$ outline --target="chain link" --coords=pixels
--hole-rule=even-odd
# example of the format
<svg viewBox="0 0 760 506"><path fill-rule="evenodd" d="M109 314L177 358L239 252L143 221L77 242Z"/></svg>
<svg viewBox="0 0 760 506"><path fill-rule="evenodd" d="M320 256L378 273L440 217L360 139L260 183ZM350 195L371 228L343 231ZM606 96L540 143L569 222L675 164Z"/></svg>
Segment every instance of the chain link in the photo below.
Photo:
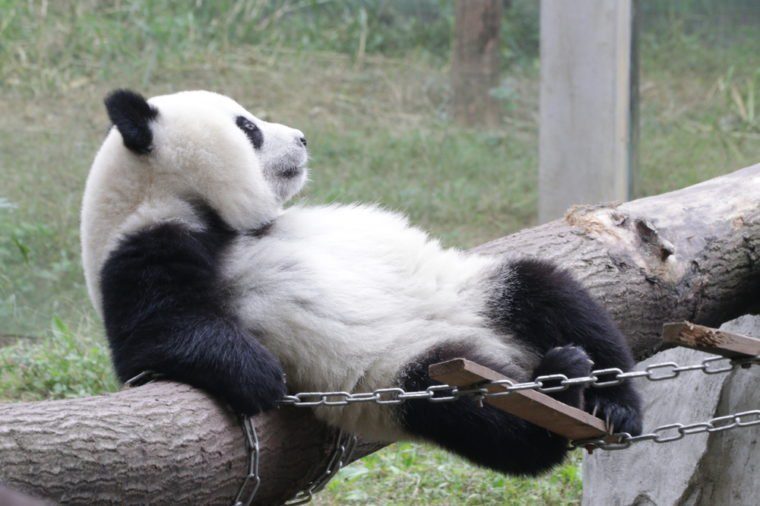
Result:
<svg viewBox="0 0 760 506"><path fill-rule="evenodd" d="M745 427L760 425L760 409L757 409L713 418L708 421L689 424L671 423L657 427L651 432L632 437L629 433L619 433L613 435L614 442L609 442L602 438L587 440L578 440L571 443L573 447L580 447L588 449L599 449L612 451L630 448L634 444L646 441L652 441L659 444L673 442L695 434L720 432Z"/></svg>
<svg viewBox="0 0 760 506"><path fill-rule="evenodd" d="M605 388L619 385L628 379L645 378L650 381L663 381L677 378L682 373L698 371L708 374L721 374L730 372L738 368L760 363L760 356L733 359L717 356L704 359L701 363L682 366L674 362L667 362L649 365L644 370L626 372L618 368L606 368L592 371L589 376L570 378L563 374L555 374L539 376L530 382L517 383L510 380L500 380L484 382L475 387L462 388L443 384L430 386L425 390L408 392L399 387L383 388L368 392L352 393L344 391L322 392L305 392L284 396L279 405L301 407L332 406L345 406L357 403L375 403L383 405L399 404L409 400L426 400L430 402L451 402L463 397L474 397L479 400L506 396L516 391L532 390L544 393L558 392L577 385ZM494 391L488 388L499 385L504 388Z"/></svg>
<svg viewBox="0 0 760 506"><path fill-rule="evenodd" d="M248 470L243 482L233 502L233 506L249 506L253 501L260 485L259 468L259 442L255 427L251 417L247 416L241 416L241 421L244 431L247 450L248 448Z"/></svg>
<svg viewBox="0 0 760 506"><path fill-rule="evenodd" d="M338 472L343 467L349 462L357 443L357 436L340 430L337 433L335 446L323 473L311 482L304 490L300 491L291 499L285 504L288 506L303 504L310 502L315 494L322 490L327 484Z"/></svg>

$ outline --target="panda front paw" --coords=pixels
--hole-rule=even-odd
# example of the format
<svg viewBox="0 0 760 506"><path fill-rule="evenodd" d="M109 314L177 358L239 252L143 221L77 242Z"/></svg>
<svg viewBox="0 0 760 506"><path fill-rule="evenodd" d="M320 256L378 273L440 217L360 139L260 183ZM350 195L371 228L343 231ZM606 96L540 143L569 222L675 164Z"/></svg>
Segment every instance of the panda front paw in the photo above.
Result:
<svg viewBox="0 0 760 506"><path fill-rule="evenodd" d="M533 377L562 374L569 378L586 376L590 374L593 363L582 347L570 345L550 349L543 357L533 373ZM576 407L581 407L583 402L583 386L572 386L564 390L549 393L550 396L566 404ZM561 385L561 379L543 380L543 387L557 387Z"/></svg>
<svg viewBox="0 0 760 506"><path fill-rule="evenodd" d="M606 389L591 389L587 390L586 408L588 412L605 421L609 432L620 433L625 432L635 436L642 433L642 416L640 402L637 395L630 387L614 392L605 392Z"/></svg>
<svg viewBox="0 0 760 506"><path fill-rule="evenodd" d="M278 362L274 359L269 357L262 357L254 363L242 370L241 377L231 378L225 392L220 392L222 397L227 401L235 412L249 416L253 416L277 407L278 403L287 393L284 373Z"/></svg>
<svg viewBox="0 0 760 506"><path fill-rule="evenodd" d="M573 345L567 345L550 349L544 356L534 372L534 376L550 375L555 374L564 374L569 377L577 377L589 375L594 364L587 353L582 347Z"/></svg>

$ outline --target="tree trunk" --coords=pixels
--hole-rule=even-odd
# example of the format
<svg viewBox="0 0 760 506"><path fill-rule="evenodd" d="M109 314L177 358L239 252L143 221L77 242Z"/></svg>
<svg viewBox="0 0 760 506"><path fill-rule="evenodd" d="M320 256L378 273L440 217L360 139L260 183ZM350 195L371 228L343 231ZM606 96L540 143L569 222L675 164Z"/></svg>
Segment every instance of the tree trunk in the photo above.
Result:
<svg viewBox="0 0 760 506"><path fill-rule="evenodd" d="M453 109L455 121L468 126L480 125L493 126L500 122L499 103L491 96L490 91L498 85L499 75L499 41L502 6L501 0L457 0L455 8L455 29L451 73L453 92Z"/></svg>
<svg viewBox="0 0 760 506"><path fill-rule="evenodd" d="M646 357L658 348L661 325L668 321L685 319L713 326L742 314L760 310L760 164L683 190L619 205L575 207L565 218L485 244L474 251L511 256L538 256L555 261L571 271L606 307L627 334L638 357ZM242 427L223 407L195 389L169 382L159 382L109 395L80 399L3 405L0 414L0 481L14 488L65 503L230 504L245 475L246 453ZM322 472L329 456L334 434L303 408L282 408L255 418L261 446L260 467L261 484L255 504L277 504L288 498ZM358 458L380 448L363 442L353 456Z"/></svg>

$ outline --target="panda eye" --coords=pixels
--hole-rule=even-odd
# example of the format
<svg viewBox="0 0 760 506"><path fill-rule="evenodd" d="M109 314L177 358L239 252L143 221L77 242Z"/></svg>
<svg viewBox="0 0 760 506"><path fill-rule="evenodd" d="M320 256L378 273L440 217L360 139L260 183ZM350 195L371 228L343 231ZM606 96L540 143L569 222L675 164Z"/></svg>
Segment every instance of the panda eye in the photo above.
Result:
<svg viewBox="0 0 760 506"><path fill-rule="evenodd" d="M262 131L250 120L243 116L238 116L236 120L237 125L247 136L255 149L260 149L264 141Z"/></svg>

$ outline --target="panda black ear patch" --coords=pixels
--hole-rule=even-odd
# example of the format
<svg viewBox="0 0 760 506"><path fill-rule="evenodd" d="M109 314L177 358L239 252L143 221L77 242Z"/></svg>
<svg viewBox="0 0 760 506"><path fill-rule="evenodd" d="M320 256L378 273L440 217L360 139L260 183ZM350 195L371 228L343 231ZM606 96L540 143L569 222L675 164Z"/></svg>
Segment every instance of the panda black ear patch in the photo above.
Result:
<svg viewBox="0 0 760 506"><path fill-rule="evenodd" d="M112 92L106 97L104 102L110 119L122 135L124 145L129 149L138 154L145 154L151 152L153 136L149 123L157 117L159 111L149 104L143 96L130 90L120 89Z"/></svg>

